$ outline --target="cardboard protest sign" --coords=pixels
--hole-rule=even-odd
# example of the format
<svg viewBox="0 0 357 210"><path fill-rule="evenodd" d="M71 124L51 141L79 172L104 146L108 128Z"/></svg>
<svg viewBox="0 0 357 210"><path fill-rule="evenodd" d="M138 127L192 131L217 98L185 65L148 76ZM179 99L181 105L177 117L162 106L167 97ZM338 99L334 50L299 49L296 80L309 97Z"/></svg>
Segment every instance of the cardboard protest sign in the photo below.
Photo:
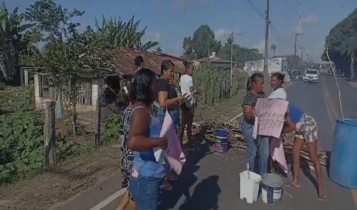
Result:
<svg viewBox="0 0 357 210"><path fill-rule="evenodd" d="M281 138L280 137L284 123L284 117L287 110L288 102L284 100L278 99L259 98L255 107L255 120L253 130L253 138L257 138L257 135L270 136L277 138Z"/></svg>

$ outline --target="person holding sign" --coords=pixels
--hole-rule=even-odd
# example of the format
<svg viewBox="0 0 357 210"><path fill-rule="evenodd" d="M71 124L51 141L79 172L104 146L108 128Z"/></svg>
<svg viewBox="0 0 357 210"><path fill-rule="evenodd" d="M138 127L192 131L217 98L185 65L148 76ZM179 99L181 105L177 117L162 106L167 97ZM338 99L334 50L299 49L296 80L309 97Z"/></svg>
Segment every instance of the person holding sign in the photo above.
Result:
<svg viewBox="0 0 357 210"><path fill-rule="evenodd" d="M170 80L172 80L173 76L174 64L168 60L164 60L161 65L161 76L157 83L158 97L158 102L159 106L156 113L158 118L162 121L164 120L166 110L168 111L172 119L175 129L177 128L179 121L179 105L184 101L184 97L178 95L176 91L170 84ZM175 180L176 178L170 175L170 168L168 164L165 164L166 172L166 177L162 185L165 190L171 190L172 187L170 182Z"/></svg>
<svg viewBox="0 0 357 210"><path fill-rule="evenodd" d="M323 184L322 175L322 171L320 163L317 152L318 128L316 121L310 116L306 114L300 109L289 103L288 108L288 113L291 120L295 125L296 129L294 142L293 147L293 181L287 185L293 187L300 187L299 177L300 159L300 154L303 147L306 142L308 153L311 160L315 169L318 185L318 196L319 200L326 200L326 196Z"/></svg>
<svg viewBox="0 0 357 210"><path fill-rule="evenodd" d="M268 172L269 148L269 137L259 136L255 139L253 137L253 130L255 115L255 106L257 102L258 98L265 98L265 95L263 91L264 81L264 76L260 73L255 73L248 78L247 87L247 92L243 100L243 105L242 103L243 110L243 114L244 118L241 126L243 135L247 145L246 160L249 165L250 170L255 171L255 161L259 152L259 173L263 174Z"/></svg>
<svg viewBox="0 0 357 210"><path fill-rule="evenodd" d="M157 210L161 191L161 187L162 181L165 175L165 168L163 162L157 162L153 151L157 148L167 149L168 145L168 141L166 137L160 137L160 133L162 128L162 124L161 120L157 118L152 108L152 105L157 95L156 86L157 85L155 73L148 69L141 69L136 72L130 91L130 96L133 102L133 107L131 115L127 144L128 148L134 152L134 157L131 176L129 183L129 190L135 202L137 210Z"/></svg>

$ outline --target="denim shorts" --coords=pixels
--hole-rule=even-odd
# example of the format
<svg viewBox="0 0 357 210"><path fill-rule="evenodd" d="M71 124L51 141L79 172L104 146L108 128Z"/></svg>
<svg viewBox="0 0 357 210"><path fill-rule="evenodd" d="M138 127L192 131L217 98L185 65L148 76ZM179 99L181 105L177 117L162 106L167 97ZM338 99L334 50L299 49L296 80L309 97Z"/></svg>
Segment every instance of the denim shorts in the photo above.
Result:
<svg viewBox="0 0 357 210"><path fill-rule="evenodd" d="M129 187L129 188L131 195L135 201L136 206L136 210L158 210L158 206L160 195L161 190L162 178L152 177L147 177L139 176L138 178L132 177L130 178Z"/></svg>

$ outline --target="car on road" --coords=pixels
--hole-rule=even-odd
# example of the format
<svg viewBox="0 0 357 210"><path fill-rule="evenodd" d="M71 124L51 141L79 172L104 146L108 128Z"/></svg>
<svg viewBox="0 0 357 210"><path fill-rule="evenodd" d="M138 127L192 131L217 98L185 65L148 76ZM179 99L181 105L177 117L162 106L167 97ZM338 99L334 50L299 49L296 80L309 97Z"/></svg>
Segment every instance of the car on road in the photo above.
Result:
<svg viewBox="0 0 357 210"><path fill-rule="evenodd" d="M302 71L298 70L292 70L291 73L291 78L293 81L302 80Z"/></svg>
<svg viewBox="0 0 357 210"><path fill-rule="evenodd" d="M312 82L316 83L318 82L318 78L319 72L317 70L313 69L307 69L304 74L302 79L303 79L304 82Z"/></svg>

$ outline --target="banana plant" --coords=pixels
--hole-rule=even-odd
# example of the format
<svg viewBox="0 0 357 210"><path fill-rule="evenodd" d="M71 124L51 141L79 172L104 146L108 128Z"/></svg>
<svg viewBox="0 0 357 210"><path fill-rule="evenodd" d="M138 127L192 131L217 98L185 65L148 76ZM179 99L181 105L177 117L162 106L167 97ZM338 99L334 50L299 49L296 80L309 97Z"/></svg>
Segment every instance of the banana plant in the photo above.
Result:
<svg viewBox="0 0 357 210"><path fill-rule="evenodd" d="M96 18L95 23L95 28L98 39L101 43L111 47L116 47L133 48L141 50L146 51L158 46L160 44L156 41L149 41L142 44L142 40L146 32L147 27L141 30L138 29L140 21L135 21L134 16L127 22L123 21L119 18L119 19L111 17L108 21L103 15L101 24Z"/></svg>

